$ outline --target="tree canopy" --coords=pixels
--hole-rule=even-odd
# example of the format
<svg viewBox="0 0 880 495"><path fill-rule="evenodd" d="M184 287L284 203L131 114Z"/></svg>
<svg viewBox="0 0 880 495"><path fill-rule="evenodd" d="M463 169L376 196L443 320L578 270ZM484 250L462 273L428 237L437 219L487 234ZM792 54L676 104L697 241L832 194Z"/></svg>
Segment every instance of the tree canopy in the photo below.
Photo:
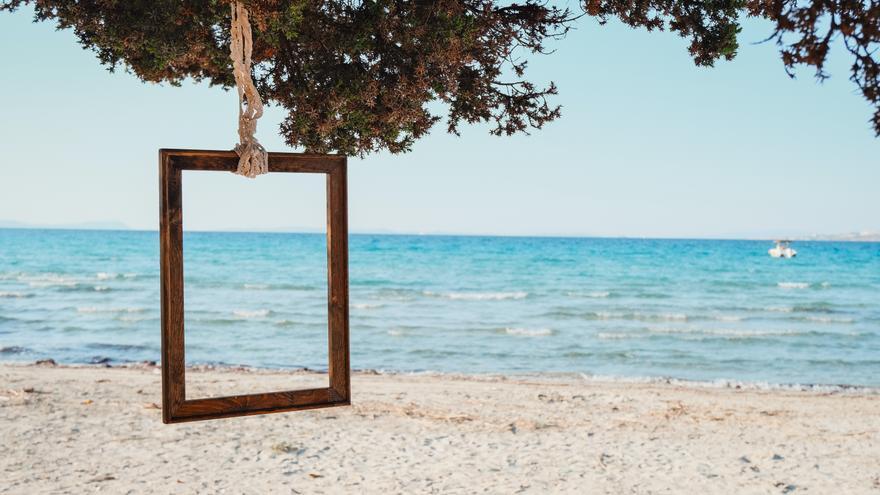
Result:
<svg viewBox="0 0 880 495"><path fill-rule="evenodd" d="M880 65L875 54L880 40L880 3L876 0L587 0L570 9L538 0L503 2L492 0L328 0L245 0L254 28L254 77L262 98L289 111L280 128L288 145L314 151L360 155L385 149L394 153L406 151L442 117L435 108L443 108L447 130L456 134L461 123L490 122L492 134L512 134L537 129L560 116L560 108L552 103L556 85L537 85L527 78L527 56L543 54L547 40L563 38L574 23L593 17L603 24L614 18L633 28L673 32L689 40L689 52L698 66L711 66L719 59L731 60L737 54L741 19L749 17L767 18L775 25L767 40L777 43L785 69L793 76L797 66L809 66L820 80L829 76L824 69L831 45L839 38L853 59L849 76L873 108L872 127L880 136ZM0 0L0 11L33 5L36 21L53 21L59 29L73 29L81 44L112 70L122 66L144 81L178 84L188 78L230 88L234 83L229 53L231 0Z"/></svg>

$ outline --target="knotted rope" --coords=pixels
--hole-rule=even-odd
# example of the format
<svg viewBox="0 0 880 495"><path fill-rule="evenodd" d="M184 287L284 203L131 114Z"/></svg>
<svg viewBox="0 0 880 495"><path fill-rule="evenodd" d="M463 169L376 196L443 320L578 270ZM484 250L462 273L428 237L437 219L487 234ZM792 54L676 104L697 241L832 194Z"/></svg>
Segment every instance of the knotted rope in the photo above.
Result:
<svg viewBox="0 0 880 495"><path fill-rule="evenodd" d="M238 131L240 142L234 149L240 158L236 174L251 178L268 172L268 153L255 137L257 121L263 114L263 105L251 75L253 42L252 33L247 10L241 2L236 1L231 4L231 54L239 102L239 118Z"/></svg>

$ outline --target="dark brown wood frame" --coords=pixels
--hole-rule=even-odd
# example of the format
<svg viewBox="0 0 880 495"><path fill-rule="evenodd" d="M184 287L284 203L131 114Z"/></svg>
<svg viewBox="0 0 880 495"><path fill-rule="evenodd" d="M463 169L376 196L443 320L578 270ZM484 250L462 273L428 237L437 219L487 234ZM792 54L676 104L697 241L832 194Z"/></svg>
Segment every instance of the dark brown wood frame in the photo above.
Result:
<svg viewBox="0 0 880 495"><path fill-rule="evenodd" d="M162 407L164 424L346 405L350 404L350 389L347 212L347 160L345 156L289 153L269 153L269 171L285 173L321 173L327 176L328 313L329 387L313 389L187 400L185 391L183 241L182 220L182 170L231 172L237 168L238 156L231 151L176 150L164 149L159 151L160 191L160 231L162 359Z"/></svg>

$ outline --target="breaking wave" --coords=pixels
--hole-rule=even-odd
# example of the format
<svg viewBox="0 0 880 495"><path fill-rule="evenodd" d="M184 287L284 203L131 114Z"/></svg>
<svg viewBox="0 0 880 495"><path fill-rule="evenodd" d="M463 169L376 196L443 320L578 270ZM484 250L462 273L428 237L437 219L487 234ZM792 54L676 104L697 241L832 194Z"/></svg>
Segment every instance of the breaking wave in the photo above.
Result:
<svg viewBox="0 0 880 495"><path fill-rule="evenodd" d="M435 297L440 297L453 300L471 300L475 301L482 300L508 300L523 299L527 297L528 293L523 291L501 292L458 292L436 293L425 290L424 295Z"/></svg>
<svg viewBox="0 0 880 495"><path fill-rule="evenodd" d="M250 310L243 310L239 309L232 312L234 316L241 318L260 318L268 316L272 312L268 309Z"/></svg>
<svg viewBox="0 0 880 495"><path fill-rule="evenodd" d="M548 328L540 328L536 329L526 328L505 328L504 333L508 335L536 337L549 336L554 334L553 330Z"/></svg>
<svg viewBox="0 0 880 495"><path fill-rule="evenodd" d="M811 284L806 282L778 282L777 285L779 288L788 289L806 289L811 287Z"/></svg>
<svg viewBox="0 0 880 495"><path fill-rule="evenodd" d="M140 313L146 311L146 308L134 307L127 307L123 308L115 307L101 307L89 306L87 307L77 307L77 312L85 314L104 313Z"/></svg>

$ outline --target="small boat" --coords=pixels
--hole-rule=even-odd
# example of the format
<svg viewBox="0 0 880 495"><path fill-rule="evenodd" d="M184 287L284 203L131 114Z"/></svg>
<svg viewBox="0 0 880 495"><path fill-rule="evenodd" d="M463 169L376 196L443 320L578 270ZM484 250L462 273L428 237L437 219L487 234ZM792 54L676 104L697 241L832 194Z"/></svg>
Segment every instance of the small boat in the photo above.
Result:
<svg viewBox="0 0 880 495"><path fill-rule="evenodd" d="M775 240L775 247L767 250L771 257L778 258L792 258L797 255L797 251L790 247L791 240Z"/></svg>

